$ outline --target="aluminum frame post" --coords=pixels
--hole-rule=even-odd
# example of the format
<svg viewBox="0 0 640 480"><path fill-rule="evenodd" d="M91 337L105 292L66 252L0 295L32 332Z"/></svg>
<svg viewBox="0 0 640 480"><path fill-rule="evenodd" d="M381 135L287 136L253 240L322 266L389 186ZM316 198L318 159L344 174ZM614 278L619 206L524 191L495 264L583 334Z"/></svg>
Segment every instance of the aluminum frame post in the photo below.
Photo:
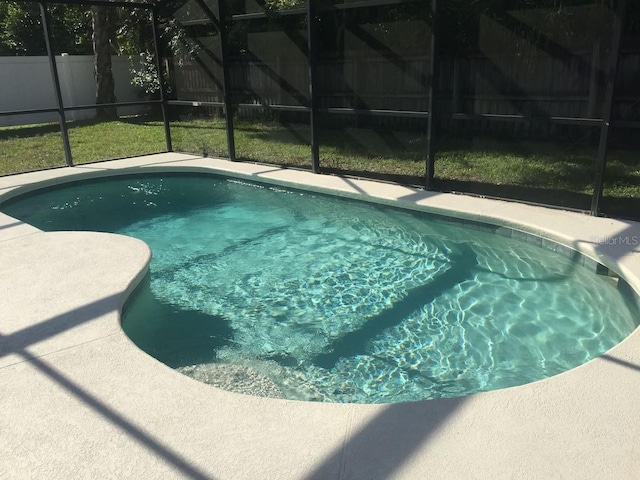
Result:
<svg viewBox="0 0 640 480"><path fill-rule="evenodd" d="M158 13L157 7L150 10L154 51L159 85L161 105L166 145L167 152L172 152L173 150L169 118L168 106L163 79L163 71L161 63L157 28L158 29L157 19Z"/></svg>
<svg viewBox="0 0 640 480"><path fill-rule="evenodd" d="M319 143L318 132L318 104L316 78L317 66L317 29L315 0L307 0L307 33L308 53L307 51L309 74L309 96L310 118L310 132L311 154L312 169L313 173L320 173Z"/></svg>
<svg viewBox="0 0 640 480"><path fill-rule="evenodd" d="M435 84L436 60L436 26L437 0L431 0L430 7L431 20L430 53L429 69L430 71L428 93L428 115L427 122L426 141L425 176L425 182L424 186L425 190L432 190L433 186L435 162L435 153L433 137L435 110L435 103L434 99L435 89L434 82Z"/></svg>
<svg viewBox="0 0 640 480"><path fill-rule="evenodd" d="M38 3L40 10L47 53L50 67L51 75L53 82L57 105L57 110L59 117L59 123L62 136L65 159L67 166L74 167L66 122L66 117L65 112L55 57L51 45L51 37L49 25L49 16L45 5L41 2Z"/></svg>
<svg viewBox="0 0 640 480"><path fill-rule="evenodd" d="M627 0L619 0L614 17L610 52L606 75L606 89L602 119L601 124L600 137L597 157L594 184L594 190L590 212L594 217L600 214L600 203L603 192L609 132L611 125L611 121L616 77L620 54L620 47L623 27L627 3Z"/></svg>
<svg viewBox="0 0 640 480"><path fill-rule="evenodd" d="M226 124L226 130L228 157L231 161L236 161L235 140L233 114L233 108L230 90L230 80L227 59L228 48L227 37L227 20L225 0L218 0L219 25L220 45L220 56L222 65L223 77L222 83L223 85L224 109Z"/></svg>

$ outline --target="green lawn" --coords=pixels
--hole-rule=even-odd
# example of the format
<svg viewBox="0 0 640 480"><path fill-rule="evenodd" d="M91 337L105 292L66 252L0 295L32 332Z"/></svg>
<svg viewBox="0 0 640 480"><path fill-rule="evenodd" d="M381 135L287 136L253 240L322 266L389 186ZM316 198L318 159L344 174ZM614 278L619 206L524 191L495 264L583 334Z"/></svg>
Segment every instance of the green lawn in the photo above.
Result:
<svg viewBox="0 0 640 480"><path fill-rule="evenodd" d="M522 142L506 143L443 139L438 147L436 165L436 180L445 183L449 181L459 184L484 185L489 189L505 187L540 189L549 192L567 192L572 194L591 195L594 175L595 146L556 146L549 143ZM379 177L420 184L424 175L424 139L417 135L387 131L344 129L321 129L321 168L327 171ZM161 121L140 117L108 122L69 122L69 134L74 163L78 164L165 151L164 129ZM310 168L309 126L284 126L278 123L235 121L236 152L238 159L306 168ZM65 165L61 138L57 124L0 128L0 175L36 170ZM225 121L217 117L207 120L186 118L171 122L173 150L211 156L227 156ZM609 155L605 196L621 198L640 198L640 153L627 151L613 151Z"/></svg>

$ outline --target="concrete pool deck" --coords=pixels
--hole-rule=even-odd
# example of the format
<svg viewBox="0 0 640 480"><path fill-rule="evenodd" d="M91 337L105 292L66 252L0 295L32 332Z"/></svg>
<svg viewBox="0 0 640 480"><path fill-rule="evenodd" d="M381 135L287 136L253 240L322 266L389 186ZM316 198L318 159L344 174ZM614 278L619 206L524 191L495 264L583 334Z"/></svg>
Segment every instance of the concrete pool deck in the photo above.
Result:
<svg viewBox="0 0 640 480"><path fill-rule="evenodd" d="M503 478L640 479L640 328L604 355L568 372L532 384L458 398L388 405L323 404L253 397L223 391L183 376L140 351L120 329L119 308L146 271L151 252L143 242L118 235L84 232L46 233L0 213L0 477L4 479L43 478L114 478L157 479L182 478L251 479L499 479ZM181 154L162 154L0 178L0 201L20 191L76 178L145 171L209 170L288 185L310 185L348 195L368 195L384 201L418 205L434 211L455 212L455 216L519 228L561 241L621 273L635 290L640 292L640 224L500 201L424 191L393 185Z"/></svg>

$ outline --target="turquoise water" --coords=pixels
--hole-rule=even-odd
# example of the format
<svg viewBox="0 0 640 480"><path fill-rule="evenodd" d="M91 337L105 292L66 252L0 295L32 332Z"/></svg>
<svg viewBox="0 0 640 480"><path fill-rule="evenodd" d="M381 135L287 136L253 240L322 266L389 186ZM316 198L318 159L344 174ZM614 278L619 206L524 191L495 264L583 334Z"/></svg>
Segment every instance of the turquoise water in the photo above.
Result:
<svg viewBox="0 0 640 480"><path fill-rule="evenodd" d="M616 280L594 274L595 266L583 267L583 257L564 248L553 249L493 233L489 227L466 226L415 212L209 176L173 175L169 176L126 177L75 184L26 196L1 206L2 211L45 230L92 230L116 232L145 240L154 252L149 276L125 308L121 325L134 342L157 359L199 380L228 389L259 395L318 401L373 403L396 402L463 395L527 383L564 372L610 349L639 325L636 301L616 287Z"/></svg>

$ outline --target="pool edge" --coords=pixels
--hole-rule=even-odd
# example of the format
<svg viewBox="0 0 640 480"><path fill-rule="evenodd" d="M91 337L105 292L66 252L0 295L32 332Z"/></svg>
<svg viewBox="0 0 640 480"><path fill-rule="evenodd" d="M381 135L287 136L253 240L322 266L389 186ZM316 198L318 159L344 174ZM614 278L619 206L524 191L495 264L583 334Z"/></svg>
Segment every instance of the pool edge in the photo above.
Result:
<svg viewBox="0 0 640 480"><path fill-rule="evenodd" d="M632 440L640 435L640 424L633 399L640 386L640 334L638 329L606 354L615 360L599 358L559 375L527 385L443 401L431 400L403 406L340 405L331 407L221 393L205 385L197 386L153 365L120 340L113 339L120 350L91 351L110 366L108 356L117 353L142 363L131 367L126 376L156 375L135 388L149 393L162 386L182 389L176 396L191 406L200 405L205 413L196 422L189 420L196 446L184 444L190 436L180 432L183 427L170 413L176 402L153 398L142 408L134 399L124 398L96 384L92 378L82 380L93 393L137 421L204 472L224 478L310 478L324 473L341 472L345 478L362 478L383 460L397 463L394 478L418 478L435 473L442 478L460 478L472 471L480 477L511 478L515 470L532 479L565 476L573 478L631 478L640 468L640 452ZM593 218L586 215L557 211L493 200L461 198L462 213L472 219L487 218L493 208L500 208L507 222L519 215L528 219L522 229L548 234L550 227L539 227L534 223L547 219L560 238L568 239L574 231L578 250L591 252L603 264L616 267L638 292L640 265L638 247L631 249L597 242L597 238L615 238L640 232L639 226L633 222ZM233 169L253 180L271 179L292 182L299 173L281 172L275 167L235 164L216 159L184 158L168 155L114 162L113 168L101 163L98 169L80 166L83 171L65 173L64 178L112 175L121 167L140 172L156 169L202 169L227 174ZM394 196L416 194L431 207L444 210L444 194L418 195L422 193L411 189L348 179L370 195L382 188L381 199L391 202ZM170 455L160 455L152 448L140 449L135 438L125 441L148 468L148 477L167 471L184 476ZM237 460L233 449L242 448L265 451L259 468ZM205 454L213 426L225 428L217 434L219 457L212 463ZM56 442L42 442L34 447L47 458L65 449ZM127 389L121 372L102 372L104 382ZM96 467L114 461L121 450L112 448L98 458ZM228 418L217 419L205 417L213 413L206 397L213 398ZM342 192L340 177L312 176L325 188L333 183ZM6 416L23 408L8 395ZM29 453L16 448L25 466L36 467ZM122 434L117 430L94 442L98 447ZM83 409L72 408L65 413L81 420ZM257 427L278 438L250 432ZM50 433L59 440L66 438L63 431ZM68 458L64 472L72 467L74 459ZM79 368L65 367L82 378ZM55 420L43 413L47 426ZM80 447L81 451L94 452L91 446ZM588 230L595 219L598 230ZM240 428L243 443L236 440ZM0 178L0 189L8 183ZM2 379L11 377L5 369ZM16 385L27 380L15 378ZM246 408L246 416L236 416ZM129 296L122 294L121 303Z"/></svg>

